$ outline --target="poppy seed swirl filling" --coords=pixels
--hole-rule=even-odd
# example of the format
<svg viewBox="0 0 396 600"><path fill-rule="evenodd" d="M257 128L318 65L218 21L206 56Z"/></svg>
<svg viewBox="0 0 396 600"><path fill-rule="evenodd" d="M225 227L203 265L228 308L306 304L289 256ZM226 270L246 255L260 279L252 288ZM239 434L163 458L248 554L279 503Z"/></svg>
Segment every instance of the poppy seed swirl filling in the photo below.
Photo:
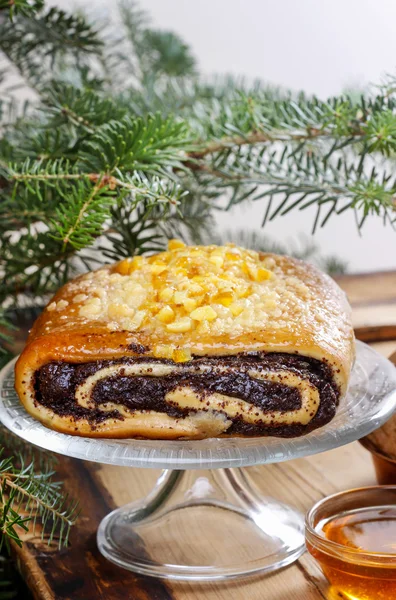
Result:
<svg viewBox="0 0 396 600"><path fill-rule="evenodd" d="M258 436L274 435L286 437L300 436L326 424L334 417L341 393L334 380L332 368L320 360L291 354L258 352L232 356L196 357L187 364L177 364L170 360L146 358L127 358L95 361L82 364L57 361L46 364L36 371L34 377L35 403L45 406L60 416L69 418L77 423L81 419L87 419L93 428L108 419L122 420L133 414L164 414L177 421L193 416L209 415L219 420L219 434Z"/></svg>

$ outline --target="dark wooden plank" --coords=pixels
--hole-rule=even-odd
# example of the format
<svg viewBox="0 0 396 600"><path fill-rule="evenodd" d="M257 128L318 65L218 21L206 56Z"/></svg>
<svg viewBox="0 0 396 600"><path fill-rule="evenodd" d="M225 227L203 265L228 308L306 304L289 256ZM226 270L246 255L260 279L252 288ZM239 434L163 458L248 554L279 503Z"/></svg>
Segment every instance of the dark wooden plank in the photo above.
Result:
<svg viewBox="0 0 396 600"><path fill-rule="evenodd" d="M65 483L65 487L70 495L79 498L81 505L81 514L71 533L69 547L59 551L57 547L49 548L37 535L35 539L26 541L22 549L14 548L14 554L21 572L37 600L157 600L173 600L172 592L164 582L152 578L136 575L115 566L100 555L96 545L96 531L101 519L116 507L109 492L100 482L95 472L101 467L81 461L60 457L57 471Z"/></svg>
<svg viewBox="0 0 396 600"><path fill-rule="evenodd" d="M396 339L396 323L394 324L377 326L355 327L355 332L356 338L364 342L368 343L372 343L382 341L388 341Z"/></svg>

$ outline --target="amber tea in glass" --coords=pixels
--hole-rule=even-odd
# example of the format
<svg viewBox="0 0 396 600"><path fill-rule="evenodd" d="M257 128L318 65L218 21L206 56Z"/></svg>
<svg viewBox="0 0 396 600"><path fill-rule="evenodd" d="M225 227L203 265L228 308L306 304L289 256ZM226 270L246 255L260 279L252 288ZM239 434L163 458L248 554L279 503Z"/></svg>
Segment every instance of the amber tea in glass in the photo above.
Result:
<svg viewBox="0 0 396 600"><path fill-rule="evenodd" d="M307 548L314 558L319 562L324 573L339 597L349 600L396 600L396 486L380 486L340 493L322 500L308 513L306 525Z"/></svg>

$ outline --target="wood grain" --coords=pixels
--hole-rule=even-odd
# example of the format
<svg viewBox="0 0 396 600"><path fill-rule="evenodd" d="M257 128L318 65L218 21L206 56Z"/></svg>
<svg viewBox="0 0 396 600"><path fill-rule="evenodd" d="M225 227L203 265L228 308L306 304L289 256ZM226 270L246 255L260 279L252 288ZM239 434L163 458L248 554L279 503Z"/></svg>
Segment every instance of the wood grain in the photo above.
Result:
<svg viewBox="0 0 396 600"><path fill-rule="evenodd" d="M69 548L61 551L43 545L38 536L28 538L23 548L14 550L19 567L37 600L234 600L316 600L331 599L330 590L315 561L307 553L292 566L270 576L259 576L223 583L165 583L155 579L138 576L113 566L98 554L95 536L97 527L102 517L116 507L143 496L150 490L159 474L157 470L100 466L60 457L59 470L68 491L81 499L82 512L78 524L72 531ZM304 511L319 499L334 492L375 483L375 474L370 455L358 442L312 457L272 465L249 468L250 473L263 491ZM339 282L346 291L357 310L356 327L362 331L363 338L374 341L373 346L385 355L389 355L396 350L396 319L392 321L396 304L396 272L371 275L363 275L339 278ZM235 553L238 549L234 547L230 538L224 541L224 553ZM385 307L387 317L378 322L378 316L381 312L380 306Z"/></svg>
<svg viewBox="0 0 396 600"><path fill-rule="evenodd" d="M65 487L70 495L79 498L81 511L77 526L72 529L69 547L59 551L56 545L50 548L42 541L38 531L32 539L27 538L21 551L15 548L18 564L35 598L42 600L81 600L85 599L112 600L124 600L129 597L137 600L170 600L174 597L166 584L159 580L133 574L115 567L100 555L96 545L96 534L97 526L101 519L117 506L113 498L98 476L99 467L87 462L61 457L57 469L59 476L65 483ZM127 590L132 590L130 597ZM125 482L125 472L123 476Z"/></svg>
<svg viewBox="0 0 396 600"><path fill-rule="evenodd" d="M384 272L367 273L347 275L339 275L334 277L337 282L346 292L351 303L354 307L363 306L369 306L381 303L391 303L395 301L396 297L396 271L382 271Z"/></svg>
<svg viewBox="0 0 396 600"><path fill-rule="evenodd" d="M334 278L345 291L353 308L352 316L356 337L361 340L370 343L396 339L396 271L387 271L380 273L360 274L339 276Z"/></svg>

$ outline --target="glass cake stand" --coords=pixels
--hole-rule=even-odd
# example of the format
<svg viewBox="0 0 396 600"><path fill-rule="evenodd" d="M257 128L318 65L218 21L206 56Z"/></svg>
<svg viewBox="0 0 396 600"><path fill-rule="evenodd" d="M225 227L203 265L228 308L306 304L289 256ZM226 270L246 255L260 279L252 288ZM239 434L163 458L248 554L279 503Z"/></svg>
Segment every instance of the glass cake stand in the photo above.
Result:
<svg viewBox="0 0 396 600"><path fill-rule="evenodd" d="M223 438L188 441L110 440L84 438L61 434L46 428L26 413L20 404L13 387L13 361L0 373L0 420L8 429L21 438L42 448L80 459L121 466L165 469L151 492L144 499L114 510L100 524L97 536L98 546L103 555L121 567L146 575L178 580L219 580L260 572L272 571L295 561L304 552L304 531L302 515L296 510L261 493L248 472L240 467L280 462L317 453L349 443L368 434L385 422L396 408L396 369L391 363L365 344L358 342L356 360L348 392L335 417L329 424L303 437L287 439L273 437L261 438Z"/></svg>

